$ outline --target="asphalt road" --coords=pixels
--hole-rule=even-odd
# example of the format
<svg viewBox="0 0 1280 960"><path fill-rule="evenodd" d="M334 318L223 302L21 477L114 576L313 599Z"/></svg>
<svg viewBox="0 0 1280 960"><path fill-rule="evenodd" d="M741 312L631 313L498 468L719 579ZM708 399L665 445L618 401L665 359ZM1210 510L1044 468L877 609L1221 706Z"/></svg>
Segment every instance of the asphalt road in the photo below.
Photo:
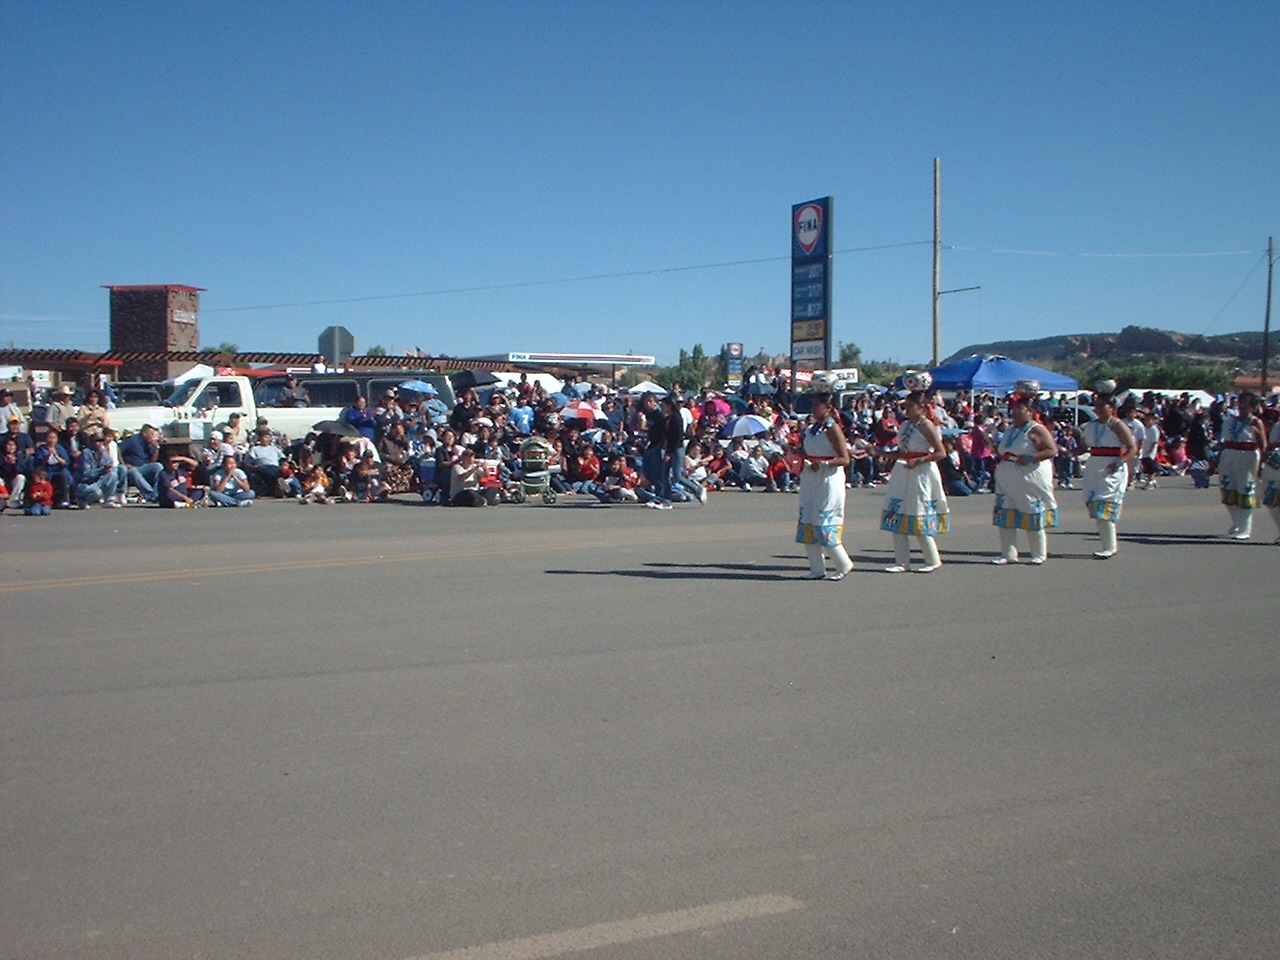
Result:
<svg viewBox="0 0 1280 960"><path fill-rule="evenodd" d="M1259 516L1252 544L1220 540L1228 519L1214 493L1179 480L1126 502L1119 557L1098 562L1078 493L1061 493L1065 522L1043 567L994 568L989 496L957 500L938 573L888 576L890 537L877 531L879 494L850 491L846 539L857 568L843 583L803 581L793 496L729 493L668 512L576 502L460 511L405 504L327 507L265 502L243 511L94 510L42 519L0 516L0 838L0 956L6 960L236 958L296 960L519 960L556 956L618 960L848 960L852 958L1264 958L1280 956L1280 666L1276 643L1280 552L1269 517Z"/></svg>

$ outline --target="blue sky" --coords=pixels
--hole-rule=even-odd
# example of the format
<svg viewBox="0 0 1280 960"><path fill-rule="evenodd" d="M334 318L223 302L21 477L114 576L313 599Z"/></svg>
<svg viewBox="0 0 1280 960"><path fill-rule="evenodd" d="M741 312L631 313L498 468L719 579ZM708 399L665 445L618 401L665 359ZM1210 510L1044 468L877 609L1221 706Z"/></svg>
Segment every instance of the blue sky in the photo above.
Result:
<svg viewBox="0 0 1280 960"><path fill-rule="evenodd" d="M360 352L373 345L457 355L513 351L634 352L673 362L679 348L733 341L782 352L788 343L790 205L819 196L835 196L833 340L858 343L866 357L927 362L931 345L932 158L942 163L943 288L982 287L943 297L943 354L974 342L1114 330L1131 323L1193 333L1262 329L1268 236L1280 233L1279 3L1003 3L223 2L0 4L0 341L23 347L107 348L107 284L178 283L202 287L201 342L264 350L314 350L319 331L335 323L353 331Z"/></svg>

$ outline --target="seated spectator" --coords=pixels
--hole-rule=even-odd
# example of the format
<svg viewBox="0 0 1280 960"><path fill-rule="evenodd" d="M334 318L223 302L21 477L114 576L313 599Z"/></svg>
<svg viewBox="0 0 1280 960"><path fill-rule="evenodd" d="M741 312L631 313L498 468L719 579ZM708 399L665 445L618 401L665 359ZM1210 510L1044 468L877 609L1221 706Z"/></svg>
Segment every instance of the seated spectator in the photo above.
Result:
<svg viewBox="0 0 1280 960"><path fill-rule="evenodd" d="M111 457L105 441L100 437L90 441L82 453L76 467L74 488L76 504L81 509L86 509L94 503L100 503L105 507L119 507L115 498L117 483L116 464Z"/></svg>
<svg viewBox="0 0 1280 960"><path fill-rule="evenodd" d="M212 473L223 461L226 456L236 456L234 449L229 443L225 442L224 434L221 430L215 429L210 432L210 436L205 445L200 451L199 459L195 473L197 482L207 484Z"/></svg>
<svg viewBox="0 0 1280 960"><path fill-rule="evenodd" d="M309 395L305 388L301 387L293 374L286 374L285 384L278 393L274 405L285 407L304 407L309 405Z"/></svg>
<svg viewBox="0 0 1280 960"><path fill-rule="evenodd" d="M109 458L114 465L116 480L116 489L115 500L121 506L125 505L126 499L127 475L125 467L120 460L118 434L114 429L108 426L103 429L103 438Z"/></svg>
<svg viewBox="0 0 1280 960"><path fill-rule="evenodd" d="M777 490L769 475L769 461L761 445L757 444L753 449L748 452L739 469L739 474L742 487L747 492L752 492L753 486L760 486L769 489Z"/></svg>
<svg viewBox="0 0 1280 960"><path fill-rule="evenodd" d="M3 446L0 455L0 483L5 487L6 493L5 507L15 510L22 508L25 502L25 491L27 480L28 459L19 454L16 442L12 437L6 435L3 439Z"/></svg>
<svg viewBox="0 0 1280 960"><path fill-rule="evenodd" d="M72 496L73 479L71 461L66 449L61 444L59 435L56 431L50 430L45 433L44 441L37 449L31 460L32 465L45 471L47 481L52 485L54 492L54 502L60 510L69 507Z"/></svg>
<svg viewBox="0 0 1280 960"><path fill-rule="evenodd" d="M315 464L301 477L301 493L298 498L303 505L314 502L327 503L331 502L328 492L330 481L328 475L322 465Z"/></svg>
<svg viewBox="0 0 1280 960"><path fill-rule="evenodd" d="M206 490L191 484L191 471L196 467L196 461L175 454L166 457L165 468L159 476L157 484L157 500L160 508L195 508L204 498Z"/></svg>
<svg viewBox="0 0 1280 960"><path fill-rule="evenodd" d="M354 470L359 458L354 445L349 442L343 442L337 447L336 458L327 466L331 482L331 496L336 500L343 502L352 502L355 498L355 481Z"/></svg>
<svg viewBox="0 0 1280 960"><path fill-rule="evenodd" d="M251 505L256 495L249 482L246 472L238 466L235 457L226 455L220 467L211 474L208 494L211 506L241 507Z"/></svg>
<svg viewBox="0 0 1280 960"><path fill-rule="evenodd" d="M487 505L487 501L480 487L481 468L475 459L474 451L469 448L464 448L457 462L452 465L449 503L454 506L482 507Z"/></svg>
<svg viewBox="0 0 1280 960"><path fill-rule="evenodd" d="M281 466L287 458L284 451L275 441L268 425L257 428L253 441L240 459L241 464L251 487L257 494L273 496L284 493L278 490L278 482L281 478ZM298 491L291 490L287 495L294 496Z"/></svg>
<svg viewBox="0 0 1280 960"><path fill-rule="evenodd" d="M636 489L638 478L635 472L627 465L624 457L616 455L608 460L593 492L602 502L609 503L636 502L639 498Z"/></svg>
<svg viewBox="0 0 1280 960"><path fill-rule="evenodd" d="M50 515L52 511L54 492L53 485L49 481L43 468L37 467L32 470L31 481L28 491L28 505L24 513L31 516Z"/></svg>
<svg viewBox="0 0 1280 960"><path fill-rule="evenodd" d="M781 452L775 452L770 455L767 473L768 479L766 490L772 492L790 492L794 479L791 474L786 456Z"/></svg>
<svg viewBox="0 0 1280 960"><path fill-rule="evenodd" d="M16 415L10 415L7 420L7 431L0 435L0 440L12 440L15 445L15 449L20 458L25 461L33 453L35 444L31 436L21 430L21 418Z"/></svg>
<svg viewBox="0 0 1280 960"><path fill-rule="evenodd" d="M378 442L378 451L381 456L385 477L385 489L387 494L408 492L413 488L414 478L414 470L410 460L410 445L407 439L403 422L393 421Z"/></svg>
<svg viewBox="0 0 1280 960"><path fill-rule="evenodd" d="M154 426L146 424L137 432L126 438L119 445L121 462L126 471L126 483L133 486L145 501L156 502L158 497L156 485L164 466L160 461L159 432Z"/></svg>
<svg viewBox="0 0 1280 960"><path fill-rule="evenodd" d="M234 412L229 415L226 423L220 426L223 441L233 449L234 453L238 456L244 453L248 449L250 438L242 422L242 415L238 412Z"/></svg>
<svg viewBox="0 0 1280 960"><path fill-rule="evenodd" d="M382 467L375 458L374 451L366 448L352 469L353 489L354 499L359 502L369 503L386 497L382 472Z"/></svg>

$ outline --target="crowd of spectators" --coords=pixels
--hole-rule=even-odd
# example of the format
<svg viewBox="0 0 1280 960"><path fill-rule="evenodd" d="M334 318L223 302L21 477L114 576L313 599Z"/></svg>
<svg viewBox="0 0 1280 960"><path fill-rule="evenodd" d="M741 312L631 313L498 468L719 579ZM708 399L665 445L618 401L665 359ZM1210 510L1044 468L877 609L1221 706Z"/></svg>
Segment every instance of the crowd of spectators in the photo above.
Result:
<svg viewBox="0 0 1280 960"><path fill-rule="evenodd" d="M370 402L362 397L332 429L292 439L274 430L266 417L249 427L234 413L214 429L198 456L162 455L160 432L150 425L124 438L116 437L108 411L94 391L77 407L66 389L52 397L47 423L59 425L34 438L8 392L0 393L0 411L8 428L0 437L0 507L34 514L145 502L167 508L251 506L260 497L291 499L300 504L373 503L409 493L430 504L487 506L524 498L523 452L531 438L541 438L548 466L542 481L556 495L592 497L604 503L641 503L664 510L679 502L702 503L713 491L786 492L797 488L801 420L790 417L784 385L753 372L740 395L710 388L687 393L676 383L667 394L618 391L570 380L557 395L524 376L503 386L461 389L452 410L422 395L392 391ZM1201 408L1186 395L1169 399L1151 393L1119 410L1139 442L1141 464L1133 483L1155 487L1162 475L1190 473L1198 486L1208 486L1218 434L1233 398ZM940 425L949 457L939 464L949 496L991 492L998 441L1009 422L1003 398L988 394L933 394L930 414ZM885 484L903 417L897 394L852 390L840 394L840 419L852 455L846 478L849 488ZM1054 464L1057 485L1071 489L1080 472L1076 410L1065 395L1045 400L1040 411L1059 448ZM1274 400L1262 413L1273 424L1277 413ZM738 437L727 431L753 424Z"/></svg>

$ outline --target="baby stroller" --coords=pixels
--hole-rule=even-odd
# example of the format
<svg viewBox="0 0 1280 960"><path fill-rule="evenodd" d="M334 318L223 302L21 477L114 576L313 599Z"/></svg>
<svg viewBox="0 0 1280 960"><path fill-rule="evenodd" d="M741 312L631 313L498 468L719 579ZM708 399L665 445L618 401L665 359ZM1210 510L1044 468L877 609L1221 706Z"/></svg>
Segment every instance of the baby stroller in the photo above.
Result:
<svg viewBox="0 0 1280 960"><path fill-rule="evenodd" d="M521 464L521 500L530 496L540 495L544 503L553 504L556 500L556 494L550 485L550 460L554 449L549 441L541 437L534 436L523 441L520 446Z"/></svg>

